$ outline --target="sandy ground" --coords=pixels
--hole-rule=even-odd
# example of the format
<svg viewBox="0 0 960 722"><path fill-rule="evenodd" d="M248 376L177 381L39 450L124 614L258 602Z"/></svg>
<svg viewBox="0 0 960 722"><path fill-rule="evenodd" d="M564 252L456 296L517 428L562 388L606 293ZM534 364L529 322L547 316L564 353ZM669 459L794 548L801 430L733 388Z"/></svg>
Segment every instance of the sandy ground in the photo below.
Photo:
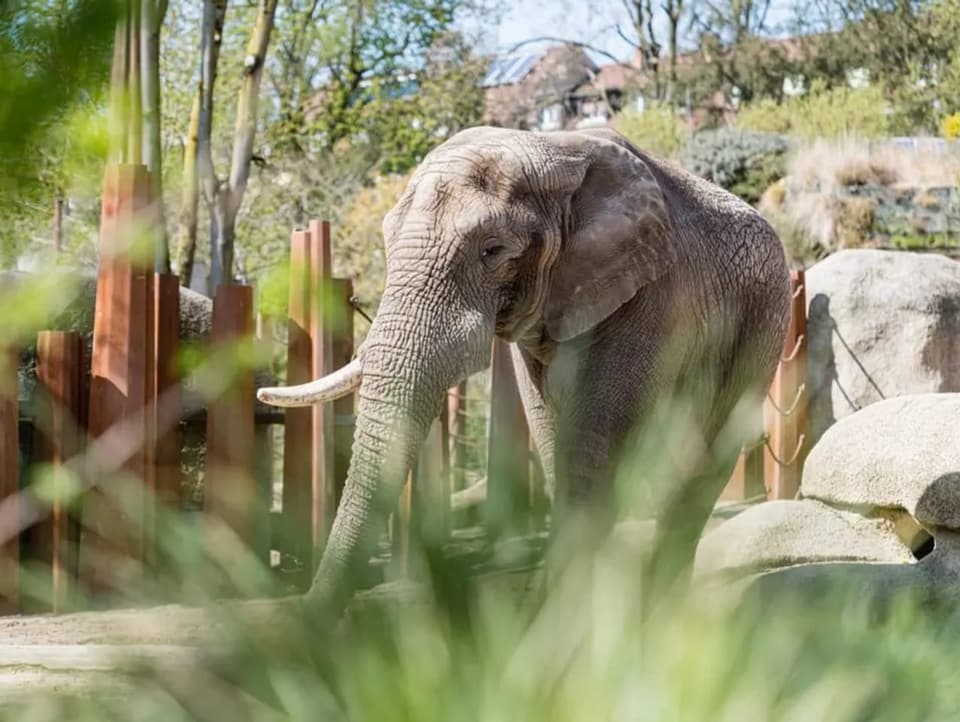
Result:
<svg viewBox="0 0 960 722"><path fill-rule="evenodd" d="M224 638L225 621L240 619L246 630L267 636L279 629L284 615L297 613L299 597L225 603L209 609L172 605L140 609L127 609L68 614L0 617L0 701L42 690L78 694L130 692L129 681L120 670L136 669L136 659L182 674L189 669L197 669L198 651L215 649ZM522 568L507 572L495 571L476 578L480 586L494 585L516 597L519 603L529 599L541 576L538 569ZM416 600L416 587L395 581L358 594L351 607L352 614L361 613L367 605L404 604ZM624 528L627 542L643 543L652 529L642 522ZM710 526L722 521L729 512L716 515Z"/></svg>

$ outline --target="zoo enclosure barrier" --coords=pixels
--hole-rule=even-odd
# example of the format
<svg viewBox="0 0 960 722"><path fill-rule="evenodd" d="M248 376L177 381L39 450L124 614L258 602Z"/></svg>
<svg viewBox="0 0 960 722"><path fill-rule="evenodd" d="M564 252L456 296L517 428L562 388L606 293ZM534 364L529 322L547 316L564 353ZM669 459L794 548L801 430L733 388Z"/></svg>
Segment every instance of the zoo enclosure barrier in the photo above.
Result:
<svg viewBox="0 0 960 722"><path fill-rule="evenodd" d="M749 501L767 499L793 499L799 491L803 465L809 450L809 390L807 378L807 352L808 346L805 277L804 270L791 271L791 313L782 353L772 384L766 394L763 408L757 410L754 418L757 431L754 441L746 445L739 456L735 470L721 498L730 501Z"/></svg>
<svg viewBox="0 0 960 722"><path fill-rule="evenodd" d="M346 478L354 421L353 396L320 406L279 412L255 404L254 364L236 362L251 356L254 344L272 345L276 321L285 322L286 383L298 383L334 370L352 358L354 301L351 280L333 278L330 223L318 220L292 233L288 318L254 320L253 288L232 283L218 288L214 297L209 366L196 372L208 391L200 408L185 408L185 376L179 362L179 288L176 276L155 273L123 243L134 225L150 219L152 184L143 166L113 165L106 170L92 350L89 357L77 333L44 331L37 338L37 389L30 418L20 413L17 395L18 349L4 349L0 395L0 591L6 610L37 608L38 597L50 600L41 608L68 609L75 590L108 599L112 591L137 589L168 564L161 551L165 515L184 506L183 435L198 428L205 441L201 521L212 543L232 539L272 567L291 588L305 588L322 552ZM493 345L489 377L474 378L452 389L386 528L380 568L389 561L400 574L410 572L412 528L442 541L475 526L516 534L538 533L546 522L542 475L530 439L506 343ZM806 449L806 326L803 273L793 275L792 317L783 355L765 407L762 438L744 449L724 498L793 497ZM35 488L37 466L74 477L83 485L79 499L55 498L48 504ZM23 604L19 561L39 561L43 571L33 574L32 606ZM282 427L280 508L271 502L277 427ZM47 589L37 594L37 577ZM20 458L25 445L32 459Z"/></svg>

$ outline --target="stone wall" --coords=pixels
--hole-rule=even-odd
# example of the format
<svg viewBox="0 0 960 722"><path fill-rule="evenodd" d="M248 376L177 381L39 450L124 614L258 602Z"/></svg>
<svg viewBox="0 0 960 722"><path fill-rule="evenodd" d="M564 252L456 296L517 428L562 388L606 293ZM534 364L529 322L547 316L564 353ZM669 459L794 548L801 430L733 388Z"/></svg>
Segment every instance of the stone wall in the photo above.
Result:
<svg viewBox="0 0 960 722"><path fill-rule="evenodd" d="M901 236L913 236L931 234L947 236L960 239L960 192L956 186L916 187L895 185L891 186L864 186L845 186L834 195L841 202L851 199L858 199L868 202L872 211L872 221L868 229L875 240L888 240Z"/></svg>

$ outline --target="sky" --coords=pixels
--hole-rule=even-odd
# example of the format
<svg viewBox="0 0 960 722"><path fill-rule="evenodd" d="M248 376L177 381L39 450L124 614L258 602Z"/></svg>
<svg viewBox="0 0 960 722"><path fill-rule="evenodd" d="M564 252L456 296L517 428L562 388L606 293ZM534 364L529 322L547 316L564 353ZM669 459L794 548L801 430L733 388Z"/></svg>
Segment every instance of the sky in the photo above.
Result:
<svg viewBox="0 0 960 722"><path fill-rule="evenodd" d="M629 34L629 19L622 0L512 0L511 8L501 20L498 30L487 37L485 43L490 49L502 52L508 51L522 41L541 36L555 36L589 43L623 60L630 59L633 48L617 34L616 27L619 23ZM795 0L773 0L768 18L770 24L783 23L791 16ZM660 17L659 35L665 38L665 24ZM609 58L593 53L597 62L609 62Z"/></svg>
<svg viewBox="0 0 960 722"><path fill-rule="evenodd" d="M627 59L632 53L631 47L618 36L615 28L618 22L626 29L629 22L626 12L620 0L609 0L605 2L577 2L573 0L514 0L512 10L502 18L495 45L496 49L504 51L527 39L545 35L567 38L590 43L622 59Z"/></svg>

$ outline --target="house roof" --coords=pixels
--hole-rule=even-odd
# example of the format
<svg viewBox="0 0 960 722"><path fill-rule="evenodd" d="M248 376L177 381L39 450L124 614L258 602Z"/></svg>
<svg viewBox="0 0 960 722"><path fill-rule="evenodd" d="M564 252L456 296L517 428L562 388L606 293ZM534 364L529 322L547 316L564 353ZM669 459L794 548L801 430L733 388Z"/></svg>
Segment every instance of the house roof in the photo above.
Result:
<svg viewBox="0 0 960 722"><path fill-rule="evenodd" d="M576 88L577 93L621 90L628 86L639 86L643 84L644 75L640 69L623 63L609 63L600 66L591 79Z"/></svg>
<svg viewBox="0 0 960 722"><path fill-rule="evenodd" d="M545 55L544 51L513 54L493 58L486 75L481 82L482 87L495 87L501 85L511 85L521 81Z"/></svg>

